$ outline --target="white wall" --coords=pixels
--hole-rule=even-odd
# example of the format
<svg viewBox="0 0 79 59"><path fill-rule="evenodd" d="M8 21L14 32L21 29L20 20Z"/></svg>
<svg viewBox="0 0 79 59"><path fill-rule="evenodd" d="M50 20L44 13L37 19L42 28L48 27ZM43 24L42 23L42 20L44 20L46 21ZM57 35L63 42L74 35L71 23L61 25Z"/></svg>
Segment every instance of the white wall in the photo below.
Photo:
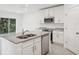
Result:
<svg viewBox="0 0 79 59"><path fill-rule="evenodd" d="M40 11L38 11L33 13L27 14L28 13L24 14L23 21L23 27L24 29L33 30L39 27L40 27L40 21L42 18L42 13L41 15Z"/></svg>
<svg viewBox="0 0 79 59"><path fill-rule="evenodd" d="M72 51L77 54L79 54L79 34L77 34L75 33L78 32L79 33L79 5L76 5L75 4L71 5L67 6L69 5L65 5L65 13L64 26L64 30L65 28L64 33L64 47L71 50Z"/></svg>
<svg viewBox="0 0 79 59"><path fill-rule="evenodd" d="M21 30L22 32L22 15L20 14L10 12L4 11L0 11L0 17L9 18L16 18L16 33L20 32Z"/></svg>
<svg viewBox="0 0 79 59"><path fill-rule="evenodd" d="M9 18L16 18L16 33L23 31L22 30L22 14L13 13L13 12L1 11L0 9L0 17ZM0 39L0 55L1 53L1 42L2 44L1 40L1 36Z"/></svg>

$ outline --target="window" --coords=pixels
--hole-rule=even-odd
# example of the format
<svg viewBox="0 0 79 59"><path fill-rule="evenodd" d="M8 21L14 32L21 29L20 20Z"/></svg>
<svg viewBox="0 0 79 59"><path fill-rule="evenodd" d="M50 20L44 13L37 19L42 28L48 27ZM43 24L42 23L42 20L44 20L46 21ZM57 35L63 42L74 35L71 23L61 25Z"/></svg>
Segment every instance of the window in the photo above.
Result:
<svg viewBox="0 0 79 59"><path fill-rule="evenodd" d="M8 33L11 32L15 32L16 30L16 19L12 18L0 18L0 34Z"/></svg>

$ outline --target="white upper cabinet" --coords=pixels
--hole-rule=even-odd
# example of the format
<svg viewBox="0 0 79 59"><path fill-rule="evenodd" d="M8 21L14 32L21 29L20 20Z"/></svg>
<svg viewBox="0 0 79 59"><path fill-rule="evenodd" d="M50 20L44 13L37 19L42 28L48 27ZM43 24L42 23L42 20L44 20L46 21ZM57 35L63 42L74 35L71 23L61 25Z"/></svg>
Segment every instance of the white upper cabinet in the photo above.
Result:
<svg viewBox="0 0 79 59"><path fill-rule="evenodd" d="M41 16L43 19L41 19L41 22L44 23L44 19L44 18L48 17L55 17L54 20L55 18L55 23L64 23L64 18L63 20L64 16L64 5L56 7L52 8L54 7L42 10L41 11L41 15L43 16Z"/></svg>
<svg viewBox="0 0 79 59"><path fill-rule="evenodd" d="M49 15L48 12L49 14L49 10L47 9L43 10L44 19L45 18L50 16L47 15Z"/></svg>
<svg viewBox="0 0 79 59"><path fill-rule="evenodd" d="M41 10L40 13L41 16L40 23L44 23L44 18L50 17L47 15L49 15L48 12L50 10L46 9L45 10Z"/></svg>
<svg viewBox="0 0 79 59"><path fill-rule="evenodd" d="M48 16L50 17L54 17L54 12L53 8L49 8L51 9L48 9Z"/></svg>
<svg viewBox="0 0 79 59"><path fill-rule="evenodd" d="M43 11L42 9L40 12L40 16L41 20L40 18L40 23L44 23L45 13L44 9Z"/></svg>
<svg viewBox="0 0 79 59"><path fill-rule="evenodd" d="M64 18L63 20L64 16L64 6L58 6L60 7L56 7L55 6L54 11L55 23L64 23Z"/></svg>
<svg viewBox="0 0 79 59"><path fill-rule="evenodd" d="M42 23L44 23L44 18L53 17L54 16L53 12L53 8L48 8L50 9L41 10L41 16L42 14L41 18L43 18L39 21Z"/></svg>
<svg viewBox="0 0 79 59"><path fill-rule="evenodd" d="M44 18L49 17L53 17L54 15L54 13L53 8L49 8L49 9L42 10L42 13Z"/></svg>

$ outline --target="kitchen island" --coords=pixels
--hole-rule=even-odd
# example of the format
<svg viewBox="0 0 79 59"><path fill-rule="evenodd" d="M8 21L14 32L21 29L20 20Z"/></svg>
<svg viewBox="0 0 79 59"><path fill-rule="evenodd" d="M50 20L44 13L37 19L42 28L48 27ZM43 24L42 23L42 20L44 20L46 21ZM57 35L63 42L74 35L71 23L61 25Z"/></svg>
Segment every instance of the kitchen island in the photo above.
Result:
<svg viewBox="0 0 79 59"><path fill-rule="evenodd" d="M15 54L13 55L38 55L47 54L49 51L49 32L35 31L31 31L27 32L23 35L30 34L35 34L35 36L21 39L16 36L22 36L22 34L21 33L15 34L10 34L3 36L3 38L1 40L2 44L1 49L1 54L11 55Z"/></svg>

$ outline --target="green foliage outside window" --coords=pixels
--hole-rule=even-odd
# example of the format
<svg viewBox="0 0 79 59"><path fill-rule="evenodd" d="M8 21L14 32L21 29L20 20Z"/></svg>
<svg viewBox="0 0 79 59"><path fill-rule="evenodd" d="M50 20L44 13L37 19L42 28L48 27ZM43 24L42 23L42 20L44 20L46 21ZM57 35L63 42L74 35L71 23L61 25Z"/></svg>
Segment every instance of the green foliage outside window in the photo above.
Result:
<svg viewBox="0 0 79 59"><path fill-rule="evenodd" d="M16 19L8 18L0 18L0 34L2 34L10 32L15 32L16 30Z"/></svg>
<svg viewBox="0 0 79 59"><path fill-rule="evenodd" d="M15 32L16 30L16 20L14 19L10 19L10 32Z"/></svg>

